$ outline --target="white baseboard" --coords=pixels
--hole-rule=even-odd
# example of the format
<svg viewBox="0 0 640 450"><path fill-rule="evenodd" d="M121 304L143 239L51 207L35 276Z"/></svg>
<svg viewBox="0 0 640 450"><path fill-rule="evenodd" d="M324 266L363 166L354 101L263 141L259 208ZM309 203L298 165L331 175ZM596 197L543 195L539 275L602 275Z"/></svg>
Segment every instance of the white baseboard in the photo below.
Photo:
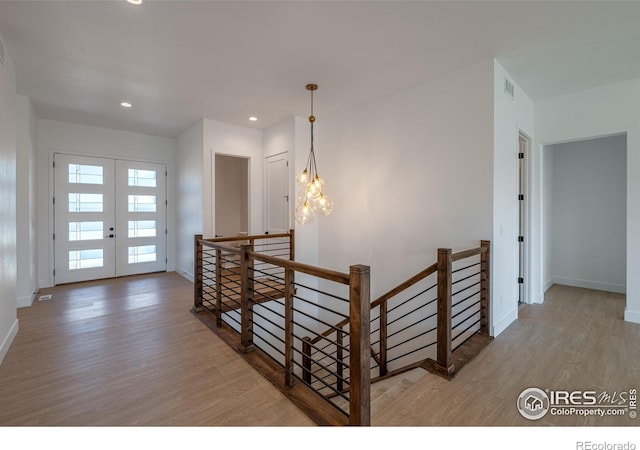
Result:
<svg viewBox="0 0 640 450"><path fill-rule="evenodd" d="M193 273L190 272L183 269L178 269L180 270L176 270L176 272L188 280L193 283L194 281L194 277Z"/></svg>
<svg viewBox="0 0 640 450"><path fill-rule="evenodd" d="M563 277L553 277L552 282L554 284L558 284L576 287L598 290L617 293L626 294L626 286L616 284L586 280Z"/></svg>
<svg viewBox="0 0 640 450"><path fill-rule="evenodd" d="M544 292L542 293L539 292L539 293L534 294L532 298L531 304L540 304L544 303Z"/></svg>
<svg viewBox="0 0 640 450"><path fill-rule="evenodd" d="M12 343L14 339L17 334L19 327L19 322L16 318L13 324L7 335L0 346L0 364L1 364Z"/></svg>
<svg viewBox="0 0 640 450"><path fill-rule="evenodd" d="M628 322L639 323L640 323L640 311L636 311L630 310L627 308L625 308L624 320Z"/></svg>
<svg viewBox="0 0 640 450"><path fill-rule="evenodd" d="M507 327L517 319L517 308L514 308L497 321L493 322L492 331L491 336L495 337L502 333Z"/></svg>
<svg viewBox="0 0 640 450"><path fill-rule="evenodd" d="M30 296L18 297L17 300L17 308L31 307L35 299L35 293Z"/></svg>
<svg viewBox="0 0 640 450"><path fill-rule="evenodd" d="M554 284L553 279L549 279L549 280L545 282L543 288L543 292L545 292Z"/></svg>

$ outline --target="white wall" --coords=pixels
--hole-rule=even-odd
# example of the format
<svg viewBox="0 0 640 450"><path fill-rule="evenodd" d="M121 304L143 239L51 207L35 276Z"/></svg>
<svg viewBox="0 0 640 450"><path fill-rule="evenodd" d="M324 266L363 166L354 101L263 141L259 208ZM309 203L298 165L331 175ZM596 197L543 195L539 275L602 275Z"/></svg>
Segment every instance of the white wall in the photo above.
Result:
<svg viewBox="0 0 640 450"><path fill-rule="evenodd" d="M38 202L39 220L38 224L39 286L44 287L53 285L53 256L52 223L53 211L52 207L53 179L51 166L52 154L56 152L121 159L148 161L166 164L168 173L167 184L167 226L168 230L167 243L167 271L175 270L176 210L176 173L175 166L176 140L167 138L49 120L39 119L37 123L38 149ZM44 220L48 213L49 220Z"/></svg>
<svg viewBox="0 0 640 450"><path fill-rule="evenodd" d="M249 234L264 233L263 202L263 166L262 131L207 119L203 119L184 132L178 139L177 164L179 173L177 187L180 200L178 210L177 271L187 278L193 281L193 236L200 233L205 237L212 237L216 234L215 227L215 154L249 158Z"/></svg>
<svg viewBox="0 0 640 450"><path fill-rule="evenodd" d="M17 272L16 221L16 129L17 107L15 67L11 57L5 48L4 65L0 64L0 364L6 354L18 330L16 295Z"/></svg>
<svg viewBox="0 0 640 450"><path fill-rule="evenodd" d="M317 154L319 173L326 179L328 195L334 197L335 207L331 216L319 218L319 266L347 272L350 264L363 264L371 266L371 291L373 299L436 261L437 248L444 247L460 250L479 246L480 239L492 239L493 168L493 60L487 60L433 81L421 84L354 109L319 119Z"/></svg>
<svg viewBox="0 0 640 450"><path fill-rule="evenodd" d="M494 60L493 94L494 116L493 195L493 226L491 259L492 257L492 319L494 336L500 333L517 318L518 292L518 245L517 238L519 233L518 171L519 130L531 138L534 133L534 107L533 102L498 62ZM505 76L514 86L514 97L507 96L504 89ZM530 234L525 229L525 239ZM525 196L525 208L529 204ZM528 297L525 284L525 299ZM525 271L525 282L529 278ZM527 238L524 245L528 245Z"/></svg>
<svg viewBox="0 0 640 450"><path fill-rule="evenodd" d="M216 154L249 158L250 187L249 202L250 217L249 218L249 234L264 234L263 199L263 170L262 131L257 129L229 124L204 118L203 191L203 234L207 237L215 236L215 160L212 156Z"/></svg>
<svg viewBox="0 0 640 450"><path fill-rule="evenodd" d="M291 117L273 126L263 130L263 142L264 156L265 158L287 152L288 154L294 149L295 127L296 117Z"/></svg>
<svg viewBox="0 0 640 450"><path fill-rule="evenodd" d="M542 297L542 249L544 233L549 231L542 228L542 170L541 145L580 140L588 138L627 133L627 171L626 282L627 304L625 312L625 320L640 323L640 279L637 275L640 271L640 203L636 201L640 194L640 78L583 91L538 102L535 106L536 133L534 151L538 153L534 163L533 173L536 183L534 191L534 223L540 226L533 236L535 240L533 248L536 253L533 257L536 268L533 287L535 295Z"/></svg>
<svg viewBox="0 0 640 450"><path fill-rule="evenodd" d="M37 191L36 172L37 139L36 132L37 117L29 97L17 96L17 153L16 170L20 175L17 179L17 204L16 208L17 220L17 246L20 250L17 255L17 307L26 307L31 306L34 294L38 287L37 264L37 246L36 235L37 219L36 196Z"/></svg>
<svg viewBox="0 0 640 450"><path fill-rule="evenodd" d="M194 248L193 236L197 234L203 234L203 173L204 121L200 120L189 129L182 133L178 139L177 169L178 173L177 188L178 205L177 210L177 271L187 278L193 281L193 266Z"/></svg>
<svg viewBox="0 0 640 450"><path fill-rule="evenodd" d="M553 145L553 198L550 234L553 283L624 293L626 282L626 136L620 135L610 137Z"/></svg>

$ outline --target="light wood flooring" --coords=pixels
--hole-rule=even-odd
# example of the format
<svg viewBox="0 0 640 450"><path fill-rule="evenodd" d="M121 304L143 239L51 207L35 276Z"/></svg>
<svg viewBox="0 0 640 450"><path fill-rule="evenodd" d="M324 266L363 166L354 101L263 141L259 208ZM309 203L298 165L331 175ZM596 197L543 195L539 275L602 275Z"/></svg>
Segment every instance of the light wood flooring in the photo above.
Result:
<svg viewBox="0 0 640 450"><path fill-rule="evenodd" d="M414 384L382 412L372 418L372 425L417 426L485 426L489 425L514 426L549 425L572 426L640 426L640 419L631 420L628 415L621 417L546 416L537 421L529 421L520 415L516 407L517 398L524 389L530 387L554 390L628 391L633 388L640 389L640 325L623 321L625 299L624 295L557 285L547 291L543 305L523 305L519 311L519 319L512 324L472 361L450 382L429 374Z"/></svg>
<svg viewBox="0 0 640 450"><path fill-rule="evenodd" d="M189 312L193 299L193 285L175 272L61 286L41 292L54 294L51 301L35 302L33 307L18 309L20 331L0 368L0 425L63 426L239 426L243 425L272 426L314 425L311 420Z"/></svg>
<svg viewBox="0 0 640 450"><path fill-rule="evenodd" d="M53 294L53 299L19 310L20 330L0 369L0 426L104 425L175 426L310 426L314 423L188 311L192 303L193 285L174 272L62 286L40 292ZM640 325L623 322L624 296L556 285L547 292L545 304L521 306L518 319L449 382L428 373L373 413L372 425L385 426L514 425L640 425L640 420L632 421L627 417L553 417L549 415L535 423L524 419L516 410L517 397L525 387L619 391L640 387Z"/></svg>

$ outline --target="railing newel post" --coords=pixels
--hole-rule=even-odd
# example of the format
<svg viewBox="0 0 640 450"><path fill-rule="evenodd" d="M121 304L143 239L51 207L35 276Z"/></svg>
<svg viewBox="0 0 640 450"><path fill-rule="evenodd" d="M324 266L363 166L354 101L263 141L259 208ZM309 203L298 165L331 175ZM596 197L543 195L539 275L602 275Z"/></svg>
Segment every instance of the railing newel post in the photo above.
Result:
<svg viewBox="0 0 640 450"><path fill-rule="evenodd" d="M202 265L203 251L201 241L203 236L201 235L194 235L194 301L193 312L197 311L202 306L203 286L203 269Z"/></svg>
<svg viewBox="0 0 640 450"><path fill-rule="evenodd" d="M481 294L480 313L481 315L480 328L479 332L488 335L490 331L489 327L490 321L490 280L491 258L491 242L487 240L481 240L481 252L480 256L481 260Z"/></svg>
<svg viewBox="0 0 640 450"><path fill-rule="evenodd" d="M222 326L222 262L222 253L220 249L216 247L215 276L216 274L216 306L215 310L216 324L217 328Z"/></svg>
<svg viewBox="0 0 640 450"><path fill-rule="evenodd" d="M288 388L292 387L294 382L293 370L294 364L293 339L294 321L293 298L293 283L294 271L286 267L285 272L285 284L284 288L285 292L285 319L285 334L284 338L285 354L285 383Z"/></svg>
<svg viewBox="0 0 640 450"><path fill-rule="evenodd" d="M349 301L350 362L350 396L349 417L351 425L370 426L370 267L362 265L350 266Z"/></svg>
<svg viewBox="0 0 640 450"><path fill-rule="evenodd" d="M254 350L253 337L253 305L254 287L252 270L253 268L253 258L250 257L249 252L253 250L253 244L242 244L240 255L241 289L241 341L240 348L242 352L247 353Z"/></svg>
<svg viewBox="0 0 640 450"><path fill-rule="evenodd" d="M311 348L312 350L311 341L311 337L305 336L302 341L302 355L303 353L302 362L303 370L302 375L302 379L306 384L311 385Z"/></svg>
<svg viewBox="0 0 640 450"><path fill-rule="evenodd" d="M437 288L438 293L437 308L437 360L435 366L436 371L449 378L454 374L455 368L452 361L452 249L438 249L437 272L437 279L438 283Z"/></svg>
<svg viewBox="0 0 640 450"><path fill-rule="evenodd" d="M295 231L294 229L290 229L289 234L289 257L291 261L295 261Z"/></svg>
<svg viewBox="0 0 640 450"><path fill-rule="evenodd" d="M338 392L342 392L344 388L344 384L343 379L344 379L343 348L342 348L344 344L343 339L344 334L341 328L340 330L336 330L336 358L337 362L336 367L336 388Z"/></svg>
<svg viewBox="0 0 640 450"><path fill-rule="evenodd" d="M388 306L387 302L383 302L380 304L379 321L379 331L380 335L379 340L380 349L379 356L380 360L379 367L379 376L383 376L387 374L388 370L387 363L387 334L388 336L387 327L387 314Z"/></svg>

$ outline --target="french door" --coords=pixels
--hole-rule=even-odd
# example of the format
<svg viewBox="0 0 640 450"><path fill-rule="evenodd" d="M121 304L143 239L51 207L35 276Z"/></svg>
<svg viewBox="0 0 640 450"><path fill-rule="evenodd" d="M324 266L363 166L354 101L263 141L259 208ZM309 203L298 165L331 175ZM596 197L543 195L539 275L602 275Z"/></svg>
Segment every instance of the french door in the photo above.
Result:
<svg viewBox="0 0 640 450"><path fill-rule="evenodd" d="M54 157L54 276L56 284L107 278L166 270L166 167L162 164L70 155L56 153Z"/></svg>

